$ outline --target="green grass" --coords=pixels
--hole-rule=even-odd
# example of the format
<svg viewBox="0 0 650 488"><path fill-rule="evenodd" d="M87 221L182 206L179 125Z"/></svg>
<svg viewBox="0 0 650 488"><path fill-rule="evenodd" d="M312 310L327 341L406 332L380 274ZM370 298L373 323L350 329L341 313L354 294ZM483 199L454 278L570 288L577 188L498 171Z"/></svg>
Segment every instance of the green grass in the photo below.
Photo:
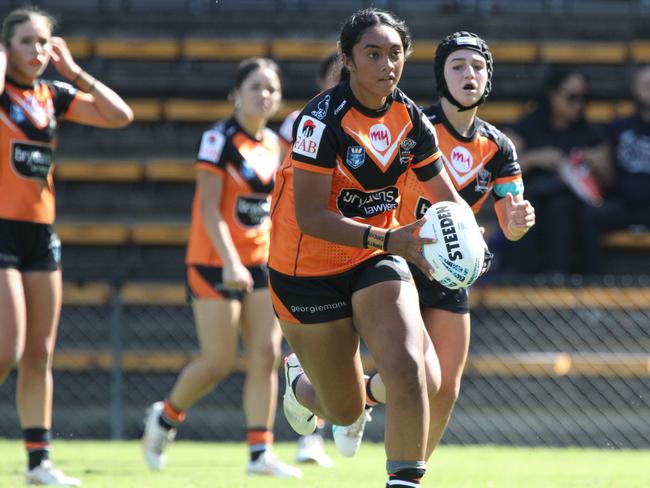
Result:
<svg viewBox="0 0 650 488"><path fill-rule="evenodd" d="M302 487L313 488L383 488L385 481L383 444L365 443L356 458L347 459L337 455L331 442L326 448L336 463L330 470L313 466L303 466L304 478L300 480L281 480L245 476L246 446L241 443L215 443L177 442L170 448L168 468L161 472L149 472L142 461L138 442L78 441L56 441L53 450L53 460L69 474L82 478L85 488L197 488L201 487L220 488ZM433 455L423 487L437 488L650 488L649 451L639 451L575 449L548 449L506 448L490 446L458 447L443 446ZM21 442L0 440L0 488L21 487L25 458ZM281 443L274 450L286 461L292 460L295 453L295 443Z"/></svg>

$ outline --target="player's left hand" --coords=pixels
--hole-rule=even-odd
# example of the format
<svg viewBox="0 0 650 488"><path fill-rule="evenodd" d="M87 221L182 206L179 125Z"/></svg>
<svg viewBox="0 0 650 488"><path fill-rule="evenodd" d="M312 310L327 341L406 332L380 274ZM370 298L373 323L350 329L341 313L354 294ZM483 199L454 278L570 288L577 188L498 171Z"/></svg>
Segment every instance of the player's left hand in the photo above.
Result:
<svg viewBox="0 0 650 488"><path fill-rule="evenodd" d="M81 71L81 69L74 60L65 40L63 38L54 36L50 40L50 52L51 60L55 68L62 76L71 80L75 78Z"/></svg>
<svg viewBox="0 0 650 488"><path fill-rule="evenodd" d="M514 238L519 238L522 236L531 228L535 225L535 213L534 208L531 203L527 200L516 201L512 194L508 193L506 196L506 208L507 228Z"/></svg>

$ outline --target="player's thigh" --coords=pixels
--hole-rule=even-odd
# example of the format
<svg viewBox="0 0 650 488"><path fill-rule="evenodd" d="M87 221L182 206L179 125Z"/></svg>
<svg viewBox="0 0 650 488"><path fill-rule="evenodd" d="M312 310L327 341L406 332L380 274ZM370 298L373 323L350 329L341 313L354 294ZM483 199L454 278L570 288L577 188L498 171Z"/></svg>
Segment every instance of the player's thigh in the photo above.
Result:
<svg viewBox="0 0 650 488"><path fill-rule="evenodd" d="M271 349L276 357L279 353L282 333L278 322L274 314L270 294L268 288L260 288L246 295L242 303L241 321L240 319L242 336L248 353L256 351L263 351Z"/></svg>
<svg viewBox="0 0 650 488"><path fill-rule="evenodd" d="M298 324L284 321L280 321L283 333L289 344L298 357L304 370L317 393L322 404L327 406L336 405L362 405L365 400L365 386L359 350L359 336L353 327L351 317L317 324Z"/></svg>
<svg viewBox="0 0 650 488"><path fill-rule="evenodd" d="M21 275L18 270L11 268L0 269L0 365L7 363L11 363L21 355L24 347L26 320L25 299Z"/></svg>
<svg viewBox="0 0 650 488"><path fill-rule="evenodd" d="M36 351L42 351L45 346L50 353L53 349L55 342L62 301L62 276L60 270L54 271L36 271L24 272L22 275L25 298L27 304L26 319L26 352L32 348Z"/></svg>
<svg viewBox="0 0 650 488"><path fill-rule="evenodd" d="M413 284L403 281L392 280L378 283L355 292L352 298L354 314L354 325L368 347L380 370L380 365L390 368L397 367L404 358L421 358L423 354L424 342L422 318L420 314L417 291Z"/></svg>
<svg viewBox="0 0 650 488"><path fill-rule="evenodd" d="M427 331L432 341L440 363L443 384L448 385L460 379L467 358L470 340L470 313L457 313L437 308L425 308L422 313Z"/></svg>
<svg viewBox="0 0 650 488"><path fill-rule="evenodd" d="M193 299L192 304L197 334L201 353L204 357L215 359L221 358L233 360L237 350L239 323L241 311L241 304L238 300L230 299Z"/></svg>

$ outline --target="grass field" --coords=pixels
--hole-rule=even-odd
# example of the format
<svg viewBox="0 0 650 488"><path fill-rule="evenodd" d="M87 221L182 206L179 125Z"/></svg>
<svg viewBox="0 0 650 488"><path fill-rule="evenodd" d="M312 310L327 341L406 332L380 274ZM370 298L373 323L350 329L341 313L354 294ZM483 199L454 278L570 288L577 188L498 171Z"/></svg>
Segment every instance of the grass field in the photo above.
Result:
<svg viewBox="0 0 650 488"><path fill-rule="evenodd" d="M215 443L177 442L171 448L168 468L161 472L150 472L143 465L138 442L78 441L56 441L53 452L53 460L71 475L81 477L85 488L222 488L302 487L311 488L382 488L385 482L383 444L364 443L358 455L350 460L339 456L331 443L326 447L336 463L332 469L325 469L314 466L303 466L304 478L299 480L281 480L258 477L247 477L244 473L245 445L241 443ZM490 446L462 447L442 446L432 459L423 486L434 488L650 488L650 453L646 451L506 448ZM22 487L22 475L25 460L21 442L0 440L0 488ZM296 445L284 443L276 445L276 452L286 461L292 460Z"/></svg>

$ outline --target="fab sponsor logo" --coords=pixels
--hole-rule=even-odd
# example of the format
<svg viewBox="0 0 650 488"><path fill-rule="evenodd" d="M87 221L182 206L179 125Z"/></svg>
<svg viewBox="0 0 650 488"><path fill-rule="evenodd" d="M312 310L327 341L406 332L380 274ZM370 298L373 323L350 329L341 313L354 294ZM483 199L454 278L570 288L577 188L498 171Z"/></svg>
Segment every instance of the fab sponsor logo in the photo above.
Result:
<svg viewBox="0 0 650 488"><path fill-rule="evenodd" d="M300 121L295 141L292 149L294 153L315 159L316 159L323 134L326 125L311 116L303 115Z"/></svg>

